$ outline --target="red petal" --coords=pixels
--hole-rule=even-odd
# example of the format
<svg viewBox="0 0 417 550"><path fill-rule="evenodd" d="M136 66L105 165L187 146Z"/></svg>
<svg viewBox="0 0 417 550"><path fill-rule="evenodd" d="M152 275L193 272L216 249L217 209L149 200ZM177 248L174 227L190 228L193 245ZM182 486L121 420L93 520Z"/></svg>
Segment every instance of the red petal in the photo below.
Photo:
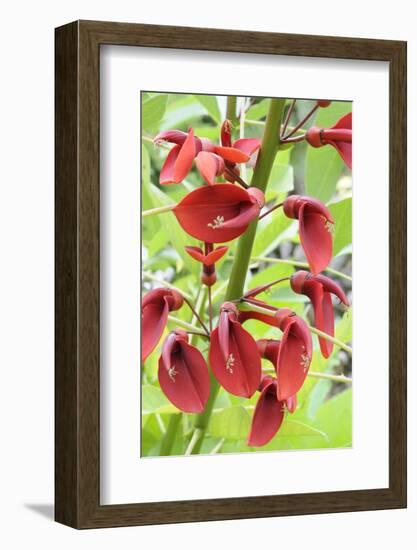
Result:
<svg viewBox="0 0 417 550"><path fill-rule="evenodd" d="M345 163L351 170L352 168L352 143L341 141L329 141L328 143L332 145L338 152Z"/></svg>
<svg viewBox="0 0 417 550"><path fill-rule="evenodd" d="M304 284L303 293L309 297L312 303L314 312L314 324L316 328L332 336L334 335L334 315L330 292L324 292L321 284L314 280L306 280ZM327 359L333 351L333 344L328 340L319 337L320 348L322 355Z"/></svg>
<svg viewBox="0 0 417 550"><path fill-rule="evenodd" d="M243 233L246 227L242 226L222 229L223 223L233 219L240 214L242 203L251 203L252 199L245 190L235 185L225 183L212 186L205 186L194 190L184 197L173 210L182 228L190 235L202 241L210 243L230 241ZM216 224L216 220L221 220L223 217L223 222Z"/></svg>
<svg viewBox="0 0 417 550"><path fill-rule="evenodd" d="M315 278L323 287L324 291L332 293L344 304L347 306L349 306L348 300L344 292L340 286L330 278L326 276L319 274Z"/></svg>
<svg viewBox="0 0 417 550"><path fill-rule="evenodd" d="M241 138L233 143L233 148L237 149L244 153L250 157L261 145L261 140L254 138Z"/></svg>
<svg viewBox="0 0 417 550"><path fill-rule="evenodd" d="M205 257L204 253L201 248L192 246L186 246L184 247L187 253L194 259L202 263L206 262L205 261Z"/></svg>
<svg viewBox="0 0 417 550"><path fill-rule="evenodd" d="M205 181L210 185L214 184L216 176L218 176L223 173L224 169L224 162L222 158L217 155L213 153L203 151L197 154L196 161L196 165L198 170Z"/></svg>
<svg viewBox="0 0 417 550"><path fill-rule="evenodd" d="M163 185L168 184L177 183L174 178L174 167L181 149L181 145L175 145L169 152L161 170L160 175L159 182Z"/></svg>
<svg viewBox="0 0 417 550"><path fill-rule="evenodd" d="M188 413L199 413L203 411L206 405L210 392L210 381L207 366L203 357L199 350L182 340L178 342L177 351L171 354L171 363L169 367L166 364L162 355L159 360L158 378L161 388L168 399L179 409Z"/></svg>
<svg viewBox="0 0 417 550"><path fill-rule="evenodd" d="M176 130L168 130L160 132L153 140L155 144L162 142L168 142L173 143L178 145L182 145L185 141L188 135L187 133L182 131Z"/></svg>
<svg viewBox="0 0 417 550"><path fill-rule="evenodd" d="M209 361L214 375L220 384L231 394L243 397L251 397L258 387L261 379L261 362L256 343L250 334L237 322L232 321L229 326L230 334L228 345L229 355L225 360L220 344L219 335L219 329L217 328L212 332L209 355Z"/></svg>
<svg viewBox="0 0 417 550"><path fill-rule="evenodd" d="M248 437L247 444L251 446L260 446L264 445L270 441L278 431L284 418L283 404L279 402L276 395L275 384L271 382L262 391L256 405L253 416L250 432Z"/></svg>
<svg viewBox="0 0 417 550"><path fill-rule="evenodd" d="M325 218L321 215L313 212L309 214L308 206L304 202L299 211L299 220L300 240L312 272L315 276L327 267L332 257L332 237L327 227Z"/></svg>
<svg viewBox="0 0 417 550"><path fill-rule="evenodd" d="M220 246L215 249L206 256L204 261L205 265L211 265L217 262L218 261L225 255L229 248L228 246Z"/></svg>
<svg viewBox="0 0 417 550"><path fill-rule="evenodd" d="M307 375L309 366L311 359L305 342L295 330L295 321L290 321L287 326L282 337L278 357L277 373L278 385L278 400L284 401L297 393L302 386Z"/></svg>
<svg viewBox="0 0 417 550"><path fill-rule="evenodd" d="M352 113L348 113L336 122L336 124L331 128L336 129L348 129L352 130Z"/></svg>
<svg viewBox="0 0 417 550"><path fill-rule="evenodd" d="M141 325L142 331L142 361L144 361L156 347L165 328L168 316L169 308L165 300L161 304L149 303L142 307L142 321Z"/></svg>
<svg viewBox="0 0 417 550"><path fill-rule="evenodd" d="M193 129L190 129L189 133L180 150L176 161L174 167L174 181L177 183L181 182L188 174L191 169L193 161L196 155L196 148Z"/></svg>
<svg viewBox="0 0 417 550"><path fill-rule="evenodd" d="M246 163L250 159L250 155L249 155L242 151L233 147L229 147L215 146L215 152L227 161L235 163Z"/></svg>

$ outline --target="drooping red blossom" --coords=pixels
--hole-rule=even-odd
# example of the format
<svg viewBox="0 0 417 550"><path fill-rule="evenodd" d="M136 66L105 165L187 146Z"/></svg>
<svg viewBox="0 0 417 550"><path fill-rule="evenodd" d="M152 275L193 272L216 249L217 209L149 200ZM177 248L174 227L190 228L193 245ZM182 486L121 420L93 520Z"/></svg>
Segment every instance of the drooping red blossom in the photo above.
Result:
<svg viewBox="0 0 417 550"><path fill-rule="evenodd" d="M335 125L330 128L319 128L314 126L309 129L306 134L306 139L308 143L314 147L321 147L325 145L331 145L336 149L347 166L351 169L352 167L352 113L349 113L341 118Z"/></svg>
<svg viewBox="0 0 417 550"><path fill-rule="evenodd" d="M264 204L264 194L259 189L252 187L246 190L229 183L219 183L213 186L200 187L187 194L176 206L173 211L184 231L199 240L209 243L227 242L241 235L247 228L250 222L256 218Z"/></svg>
<svg viewBox="0 0 417 550"><path fill-rule="evenodd" d="M334 336L334 314L331 294L335 294L345 306L350 305L342 289L331 279L325 276L321 275L314 276L310 273L306 271L298 271L291 276L291 286L294 292L308 296L312 303L314 312L314 323L316 328L331 336ZM320 348L323 356L327 359L333 351L333 343L323 338L319 337Z"/></svg>
<svg viewBox="0 0 417 550"><path fill-rule="evenodd" d="M217 277L215 269L215 262L221 259L228 250L228 246L221 246L213 249L213 244L209 243L205 243L205 252L200 247L190 246L185 247L186 252L193 258L203 264L203 268L201 278L202 283L208 286L212 286L217 281Z"/></svg>
<svg viewBox="0 0 417 550"><path fill-rule="evenodd" d="M169 312L177 310L182 306L184 301L182 296L178 291L169 289L158 288L151 291L142 298L142 321L141 325L142 329L142 362L147 358L157 345L164 330L166 325Z"/></svg>
<svg viewBox="0 0 417 550"><path fill-rule="evenodd" d="M284 417L284 404L277 399L277 380L269 376L263 376L259 389L260 395L256 404L252 419L251 427L247 441L247 444L251 446L262 446L266 444L275 436L282 424Z"/></svg>
<svg viewBox="0 0 417 550"><path fill-rule="evenodd" d="M200 351L188 343L188 334L179 328L168 335L163 344L162 353L159 359L158 378L161 389L169 400L181 411L189 413L199 413L203 411L207 403L210 392L210 380L207 365Z"/></svg>
<svg viewBox="0 0 417 550"><path fill-rule="evenodd" d="M334 221L330 212L326 206L320 201L311 197L296 195L291 195L284 201L283 206L284 212L287 217L299 220L299 228L300 240L312 273L316 275L326 268L331 260L332 256L332 233Z"/></svg>
<svg viewBox="0 0 417 550"><path fill-rule="evenodd" d="M241 311L238 318L242 323L249 319L255 319L280 329L283 333L281 342L271 341L262 354L274 363L278 380L278 400L284 401L295 395L301 388L308 373L312 357L312 337L305 321L288 308L276 309L274 316L252 311ZM256 302L264 307L264 303L257 300Z"/></svg>
<svg viewBox="0 0 417 550"><path fill-rule="evenodd" d="M261 379L261 362L256 342L253 338L241 325L238 320L238 310L232 302L225 302L221 307L219 319L219 326L212 331L211 336L209 355L209 361L214 375L222 387L234 395L245 397L251 397L258 387Z"/></svg>
<svg viewBox="0 0 417 550"><path fill-rule="evenodd" d="M170 142L174 144L167 157L160 173L160 184L180 183L186 177L191 169L193 160L196 160L197 169L208 184L215 184L215 178L224 174L226 168L238 174L237 163L245 163L249 161L251 156L260 146L260 140L253 138L242 138L232 143L230 135L230 121L225 121L222 125L221 136L221 145L216 145L206 138L195 137L192 127L188 133L177 130L169 130L161 132L154 138L154 143ZM227 179L234 180L231 176L227 175Z"/></svg>

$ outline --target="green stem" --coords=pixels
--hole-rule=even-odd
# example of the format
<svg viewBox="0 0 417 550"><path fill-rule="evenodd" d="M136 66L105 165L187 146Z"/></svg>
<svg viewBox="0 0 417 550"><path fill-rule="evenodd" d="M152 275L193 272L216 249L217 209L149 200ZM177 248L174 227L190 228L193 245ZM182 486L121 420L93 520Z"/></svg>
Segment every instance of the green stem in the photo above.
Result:
<svg viewBox="0 0 417 550"><path fill-rule="evenodd" d="M309 264L304 262L300 262L292 260L277 258L273 258L261 256L259 257L253 257L252 259L254 262L279 263L290 265L303 268L309 269ZM349 281L352 281L352 277L344 273L328 267L324 270L341 278L343 278Z"/></svg>
<svg viewBox="0 0 417 550"><path fill-rule="evenodd" d="M175 208L176 204L169 204L171 205L167 205L155 208L142 211L142 217L147 217L149 216L167 212L172 210Z"/></svg>
<svg viewBox="0 0 417 550"><path fill-rule="evenodd" d="M167 429L165 434L162 440L160 452L160 456L169 456L171 453L174 441L175 441L178 429L181 423L182 413L176 413L171 415L169 421Z"/></svg>
<svg viewBox="0 0 417 550"><path fill-rule="evenodd" d="M202 336L206 338L208 338L207 334L205 332L196 330L195 325L194 325L170 315L168 315L168 322L174 323L179 327L183 328L184 329L188 332L193 335Z"/></svg>
<svg viewBox="0 0 417 550"><path fill-rule="evenodd" d="M271 99L261 146L252 178L251 185L265 192L275 157L278 151L280 142L279 130L286 99ZM254 219L245 232L239 239L225 298L226 301L240 298L243 293L258 221ZM192 454L199 454L202 442L209 423L214 404L219 391L219 383L211 376L211 390L209 400L204 411L196 417L195 428L199 430L199 438L192 449ZM228 97L228 107L227 112L229 113L233 104L233 98Z"/></svg>
<svg viewBox="0 0 417 550"><path fill-rule="evenodd" d="M237 121L237 97L235 96L228 96L227 101L227 103L226 118L231 121L233 126L235 126Z"/></svg>

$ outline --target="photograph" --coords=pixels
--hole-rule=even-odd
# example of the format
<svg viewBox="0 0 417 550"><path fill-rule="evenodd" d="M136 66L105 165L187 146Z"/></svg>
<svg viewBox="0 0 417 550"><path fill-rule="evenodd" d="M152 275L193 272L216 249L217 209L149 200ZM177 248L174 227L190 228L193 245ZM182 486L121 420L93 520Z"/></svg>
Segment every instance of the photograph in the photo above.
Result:
<svg viewBox="0 0 417 550"><path fill-rule="evenodd" d="M141 397L140 458L241 453L346 449L352 448L352 325L354 306L352 271L355 250L352 244L352 100L210 95L153 90L137 92L141 107L140 127L141 143L141 274Z"/></svg>

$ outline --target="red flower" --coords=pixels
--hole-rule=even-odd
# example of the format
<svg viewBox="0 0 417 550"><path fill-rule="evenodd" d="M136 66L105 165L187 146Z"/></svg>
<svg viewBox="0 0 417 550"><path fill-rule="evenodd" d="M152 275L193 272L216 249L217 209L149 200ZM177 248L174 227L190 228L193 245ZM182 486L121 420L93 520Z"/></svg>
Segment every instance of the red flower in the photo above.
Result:
<svg viewBox="0 0 417 550"><path fill-rule="evenodd" d="M230 136L230 121L225 121L222 126L221 139L222 143L219 147L207 139L195 137L193 129L189 130L188 134L178 130L169 130L159 133L154 139L154 143L169 142L175 144L169 153L162 168L160 175L160 184L179 183L186 177L191 169L193 160L196 159L196 166L202 176L208 184L214 184L216 176L222 175L226 167L230 170L239 172L235 167L236 163L245 163L249 161L251 156L260 146L260 140L252 138L239 139L232 144Z"/></svg>
<svg viewBox="0 0 417 550"><path fill-rule="evenodd" d="M315 147L321 147L328 144L333 146L338 152L346 164L351 170L352 166L352 113L349 113L341 118L335 125L330 128L324 128L311 127L306 134L306 139L311 146Z"/></svg>
<svg viewBox="0 0 417 550"><path fill-rule="evenodd" d="M212 330L209 355L209 361L214 375L218 381L228 392L241 397L251 397L258 387L261 379L261 362L256 343L252 336L244 329L238 321L238 310L232 302L225 302L221 308L218 328Z"/></svg>
<svg viewBox="0 0 417 550"><path fill-rule="evenodd" d="M221 246L214 249L212 243L205 243L205 253L200 247L188 246L185 247L186 252L193 258L203 264L203 270L201 279L202 283L208 286L212 286L216 282L217 278L215 268L215 263L224 256L228 249L228 246Z"/></svg>
<svg viewBox="0 0 417 550"><path fill-rule="evenodd" d="M260 394L253 415L250 431L247 442L249 446L262 446L269 442L279 430L284 418L284 407L277 397L277 380L269 376L263 376L261 384L259 388Z"/></svg>
<svg viewBox="0 0 417 550"><path fill-rule="evenodd" d="M143 297L142 302L142 361L144 361L154 349L158 343L166 325L169 311L174 311L179 309L183 304L183 298L181 294L174 290L158 288L151 291Z"/></svg>
<svg viewBox="0 0 417 550"><path fill-rule="evenodd" d="M203 411L207 403L210 392L210 380L207 365L200 351L188 343L188 334L180 329L176 330L168 335L164 342L161 355L159 361L158 378L160 386L167 398L181 411L189 413L199 413Z"/></svg>
<svg viewBox="0 0 417 550"><path fill-rule="evenodd" d="M331 232L333 227L334 221L330 212L324 204L320 201L311 197L295 195L290 195L283 203L284 212L287 217L299 220L299 226L300 240L312 273L316 275L326 268L332 257L332 236Z"/></svg>
<svg viewBox="0 0 417 550"><path fill-rule="evenodd" d="M259 189L255 188L244 189L229 183L221 183L208 187L201 187L190 192L177 204L173 211L183 229L190 235L199 240L209 243L227 242L241 235L247 228L250 222L256 218L264 204L264 195Z"/></svg>
<svg viewBox="0 0 417 550"><path fill-rule="evenodd" d="M336 295L342 303L348 306L348 301L342 289L331 279L322 275L314 276L305 271L298 271L291 276L291 286L294 292L308 296L312 302L314 313L315 327L331 336L334 336L334 315L331 294ZM332 353L333 347L333 343L323 338L319 338L320 348L323 356L327 358Z"/></svg>
<svg viewBox="0 0 417 550"><path fill-rule="evenodd" d="M242 322L248 319L256 319L278 328L284 333L280 342L260 341L269 343L265 350L261 350L261 355L266 357L273 362L276 370L278 382L278 400L284 401L295 395L302 386L307 375L312 357L312 338L305 321L299 317L288 308L277 309L274 316L251 311L241 311L238 318ZM263 306L264 302L255 301Z"/></svg>

